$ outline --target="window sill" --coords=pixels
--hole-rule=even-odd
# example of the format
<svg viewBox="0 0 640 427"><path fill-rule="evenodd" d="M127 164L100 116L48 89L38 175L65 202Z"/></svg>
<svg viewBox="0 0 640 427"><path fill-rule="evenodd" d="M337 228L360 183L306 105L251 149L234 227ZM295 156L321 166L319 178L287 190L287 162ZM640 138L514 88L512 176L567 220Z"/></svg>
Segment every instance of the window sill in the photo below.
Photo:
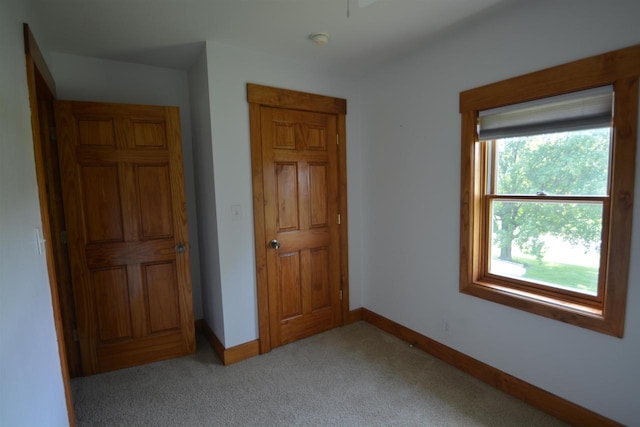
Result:
<svg viewBox="0 0 640 427"><path fill-rule="evenodd" d="M460 292L466 294L553 319L592 330L621 338L622 334L604 316L603 310L592 307L532 293L488 282L475 281L461 287Z"/></svg>

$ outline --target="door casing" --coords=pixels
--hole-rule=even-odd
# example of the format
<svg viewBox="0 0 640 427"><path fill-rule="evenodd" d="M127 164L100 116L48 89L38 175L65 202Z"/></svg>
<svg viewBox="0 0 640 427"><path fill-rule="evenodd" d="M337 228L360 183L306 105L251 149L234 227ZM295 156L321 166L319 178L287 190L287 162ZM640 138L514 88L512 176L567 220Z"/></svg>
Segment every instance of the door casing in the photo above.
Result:
<svg viewBox="0 0 640 427"><path fill-rule="evenodd" d="M70 331L64 331L64 324L66 319L60 298L59 285L59 266L67 260L58 254L54 249L61 246L60 236L52 232L51 204L47 184L47 179L50 171L47 164L58 159L47 158L51 150L45 149L44 144L51 142L43 139L49 135L50 130L43 127L48 126L48 121L40 114L39 99L51 107L56 97L55 83L29 25L25 23L23 27L25 51L27 83L31 113L31 121L34 149L34 157L40 209L42 222L42 231L44 239L47 269L51 293L53 320L57 338L63 385L68 416L69 425L72 427L76 425L70 381L70 374L68 362L68 354L73 357L73 351L67 350L70 342L68 335Z"/></svg>
<svg viewBox="0 0 640 427"><path fill-rule="evenodd" d="M342 318L344 323L349 317L348 231L347 192L346 142L346 122L347 104L345 99L331 97L247 83L247 99L249 106L251 153L253 185L254 235L256 261L256 270L260 353L265 353L271 350L268 283L267 274L267 248L265 244L265 218L263 180L261 128L260 119L260 107L270 107L333 114L337 115L338 148L338 173L340 228L340 277L342 293Z"/></svg>

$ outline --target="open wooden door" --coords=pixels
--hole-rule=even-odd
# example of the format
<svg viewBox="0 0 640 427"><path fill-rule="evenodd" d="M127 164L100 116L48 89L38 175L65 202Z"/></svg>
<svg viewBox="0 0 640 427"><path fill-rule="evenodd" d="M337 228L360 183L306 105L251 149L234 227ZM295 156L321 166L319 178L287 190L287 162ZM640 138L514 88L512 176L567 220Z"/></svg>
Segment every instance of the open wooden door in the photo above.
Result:
<svg viewBox="0 0 640 427"><path fill-rule="evenodd" d="M58 101L55 106L68 242L77 315L77 333L79 341L83 374L88 375L187 354L195 351L195 337L189 264L189 250L178 108L165 107Z"/></svg>

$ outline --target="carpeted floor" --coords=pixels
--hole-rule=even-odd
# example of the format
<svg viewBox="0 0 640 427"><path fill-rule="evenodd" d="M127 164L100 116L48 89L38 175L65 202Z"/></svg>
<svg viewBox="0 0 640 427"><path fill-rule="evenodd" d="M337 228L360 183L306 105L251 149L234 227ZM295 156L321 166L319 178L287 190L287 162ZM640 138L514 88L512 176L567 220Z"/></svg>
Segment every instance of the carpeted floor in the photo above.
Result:
<svg viewBox="0 0 640 427"><path fill-rule="evenodd" d="M230 366L224 367L206 342L199 337L197 353L186 357L73 380L72 386L78 426L386 426L559 426L563 423L469 376L365 322L360 322L324 333L275 349L271 352Z"/></svg>

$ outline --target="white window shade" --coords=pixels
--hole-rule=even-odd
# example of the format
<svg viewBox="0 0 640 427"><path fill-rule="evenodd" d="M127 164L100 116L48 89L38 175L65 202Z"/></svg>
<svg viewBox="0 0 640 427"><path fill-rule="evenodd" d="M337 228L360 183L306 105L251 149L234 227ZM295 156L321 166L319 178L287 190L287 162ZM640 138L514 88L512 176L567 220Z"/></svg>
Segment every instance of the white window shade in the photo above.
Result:
<svg viewBox="0 0 640 427"><path fill-rule="evenodd" d="M604 86L587 90L502 107L479 112L478 135L480 140L489 140L513 137L611 126L613 105L613 86Z"/></svg>

